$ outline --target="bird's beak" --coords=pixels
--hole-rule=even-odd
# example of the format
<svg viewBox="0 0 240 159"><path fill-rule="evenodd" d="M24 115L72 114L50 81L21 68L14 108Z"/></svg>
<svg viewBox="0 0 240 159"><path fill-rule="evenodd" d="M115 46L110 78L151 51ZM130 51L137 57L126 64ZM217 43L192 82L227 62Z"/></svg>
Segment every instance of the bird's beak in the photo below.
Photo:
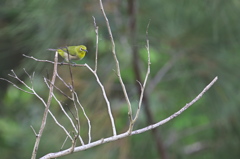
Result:
<svg viewBox="0 0 240 159"><path fill-rule="evenodd" d="M82 51L88 52L88 50L84 50Z"/></svg>

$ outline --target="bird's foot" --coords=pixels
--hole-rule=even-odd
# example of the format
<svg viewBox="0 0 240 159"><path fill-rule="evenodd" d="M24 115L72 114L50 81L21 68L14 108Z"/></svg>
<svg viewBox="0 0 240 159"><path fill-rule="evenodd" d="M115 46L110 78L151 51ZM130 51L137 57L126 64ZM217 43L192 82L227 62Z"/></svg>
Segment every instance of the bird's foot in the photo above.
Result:
<svg viewBox="0 0 240 159"><path fill-rule="evenodd" d="M61 66L65 63L64 62L65 61L60 62L60 66Z"/></svg>
<svg viewBox="0 0 240 159"><path fill-rule="evenodd" d="M68 63L72 64L72 66L76 67L76 63L71 61Z"/></svg>

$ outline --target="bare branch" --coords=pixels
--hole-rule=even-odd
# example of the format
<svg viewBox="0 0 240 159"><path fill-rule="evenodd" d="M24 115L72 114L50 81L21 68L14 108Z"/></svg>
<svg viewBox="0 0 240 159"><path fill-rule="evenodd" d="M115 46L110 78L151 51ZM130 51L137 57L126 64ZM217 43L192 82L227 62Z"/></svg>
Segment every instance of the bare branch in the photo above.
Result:
<svg viewBox="0 0 240 159"><path fill-rule="evenodd" d="M138 80L136 80L142 90L143 87L140 81Z"/></svg>
<svg viewBox="0 0 240 159"><path fill-rule="evenodd" d="M98 140L89 144L82 146L76 147L73 152L77 152L91 148L104 143L115 141L128 136L142 133L155 128L168 122L176 117L182 113L197 101L202 97L204 93L208 91L215 82L217 81L218 77L215 77L202 91L202 92L195 97L192 101L188 103L178 111L173 114L167 118L156 123L140 129L133 131L129 134L129 132L128 131L124 133L114 136L103 139ZM62 156L64 156L71 153L71 148L58 152L54 153L50 153L40 158L41 159L47 159L54 158Z"/></svg>
<svg viewBox="0 0 240 159"><path fill-rule="evenodd" d="M28 76L31 82L31 83L33 87L33 80L35 72L34 71L32 76L27 72L25 68L23 68L24 71Z"/></svg>
<svg viewBox="0 0 240 159"><path fill-rule="evenodd" d="M65 116L68 118L73 128L76 133L78 132L77 127L76 129L75 125L73 121L69 116L63 107L61 103L57 98L53 92L53 95L52 93L53 97L60 107ZM59 125L58 122L55 121L57 124L58 125L62 128L64 128L63 130L64 130L68 137L72 140L73 140L71 136L69 135L70 134L66 132L68 131L66 131L64 127ZM83 140L80 135L79 137L80 141L82 144L83 145L84 145ZM48 87L49 89L50 87L46 81L48 79L45 79L45 82Z"/></svg>
<svg viewBox="0 0 240 159"><path fill-rule="evenodd" d="M85 65L94 75L97 81L97 82L101 88L103 95L104 98L107 105L108 111L109 116L111 121L113 134L114 136L118 133L116 133L116 129L113 116L111 110L110 102L109 101L106 94L104 87L100 81L98 77L97 73L92 70L91 67L89 67L86 63Z"/></svg>
<svg viewBox="0 0 240 159"><path fill-rule="evenodd" d="M36 137L38 136L38 135L32 125L29 126L32 128L32 129Z"/></svg>
<svg viewBox="0 0 240 159"><path fill-rule="evenodd" d="M15 70L11 70L11 71L13 74L14 75L9 74L7 74L11 77L16 79L21 83L27 88L30 90L32 90L32 88L31 88L24 82L20 79L19 78L14 71Z"/></svg>
<svg viewBox="0 0 240 159"><path fill-rule="evenodd" d="M118 59L117 58L115 47L115 43L113 37L110 25L104 9L102 2L102 0L99 0L100 4L100 7L104 16L108 30L109 35L111 40L112 46L112 51L116 65L116 70L119 81L123 90L124 95L128 105L128 111L130 112L128 112L130 123L131 123L133 119L132 116L132 110L130 101L127 93L126 88L123 82L121 75L121 73Z"/></svg>
<svg viewBox="0 0 240 159"><path fill-rule="evenodd" d="M70 139L73 140L73 139L69 133L68 132L63 125L61 125L51 111L49 109L49 113L55 122L59 127L63 129L63 130Z"/></svg>
<svg viewBox="0 0 240 159"><path fill-rule="evenodd" d="M131 134L139 134L152 129L164 124L171 120L179 115L187 109L197 101L201 98L204 93L209 90L209 89L218 79L217 75L202 91L202 92L195 97L192 101L188 103L178 111L173 114L167 118L157 123L146 127L135 131Z"/></svg>
<svg viewBox="0 0 240 159"><path fill-rule="evenodd" d="M97 72L97 67L98 53L98 26L96 24L95 18L96 17L92 16L94 21L94 25L96 36L96 45L95 58L95 67L94 71Z"/></svg>
<svg viewBox="0 0 240 159"><path fill-rule="evenodd" d="M86 67L93 73L97 80L97 81L101 88L103 93L104 98L107 104L109 116L110 116L111 124L112 124L113 134L116 135L116 129L113 116L112 116L110 104L108 98L107 98L105 90L103 86L98 77L98 76L95 71L94 71L86 64L74 64L75 67L82 67L82 66ZM43 62L53 63L52 61L44 60L40 60L33 57L32 56L30 57L26 55L24 55L25 57L30 58L36 61ZM71 90L69 85L59 76L57 72L56 71L56 75L65 85L67 87ZM89 141L91 141L91 135L90 137L91 132L91 128L90 121L91 120L87 119L88 121L89 126L90 124L89 129ZM56 88L61 92L64 94L66 93L64 93L51 82L49 83ZM63 111L64 109L62 107L62 106L55 96L54 97L56 101L57 101L60 106ZM79 135L81 143L84 144L82 139ZM64 65L69 65L69 63L64 63L62 64ZM67 97L72 100L73 100L73 99L67 96L65 97ZM61 64L63 63L57 63L57 64ZM76 133L77 132L75 128Z"/></svg>
<svg viewBox="0 0 240 159"><path fill-rule="evenodd" d="M68 136L66 136L66 138L63 143L60 149L60 152L63 148L63 147L65 144L68 138Z"/></svg>
<svg viewBox="0 0 240 159"><path fill-rule="evenodd" d="M74 91L74 83L72 71L70 62L70 60L68 64L70 75L71 80L72 84L72 86L71 93L73 89ZM67 51L68 59L70 59L69 55L70 57L70 55L69 51L67 46L65 47Z"/></svg>
<svg viewBox="0 0 240 159"><path fill-rule="evenodd" d="M74 116L76 122L77 132L75 133L78 133L74 136L79 136L81 141L81 144L84 145L84 142L80 136L80 131L81 129L79 117L79 113L78 109L76 105L74 93L74 91L72 88L72 94L73 104L75 109L76 115L76 117ZM72 146L76 143L75 139Z"/></svg>
<svg viewBox="0 0 240 159"><path fill-rule="evenodd" d="M55 122L59 127L63 129L63 130L70 139L72 139L72 138L64 127L65 126L63 126L58 122L56 118L50 110L49 111L48 109L49 113ZM31 94L33 94L42 102L45 107L47 107L47 105L43 99L37 94L33 88L30 90L34 93ZM39 135L35 132L34 132L36 136L37 138L38 136ZM45 80L46 85L47 83L45 78ZM54 93L53 96L55 96ZM48 86L49 88L49 85Z"/></svg>
<svg viewBox="0 0 240 159"><path fill-rule="evenodd" d="M45 62L54 64L54 62L53 61L45 60L41 60L37 59L32 56L30 56L23 54L24 57L32 59L39 62ZM62 63L57 63L60 64Z"/></svg>
<svg viewBox="0 0 240 159"><path fill-rule="evenodd" d="M79 101L77 93L73 90L73 88L66 83L59 75L58 72L56 75L63 83L72 93L72 98L68 96L64 93L57 87L54 84L53 86L58 90L65 96L72 101L73 101L74 105L77 115L77 117L74 117L77 123L77 129L76 127L72 120L66 112L61 103L56 97L53 93L54 100L55 99L58 103L58 104L63 112L67 117L72 125L79 138L82 145L84 145L84 142L82 138L79 133L80 133L80 123L78 114L78 110L76 106L75 101L77 99L77 103L79 104L83 111L86 118L87 118L89 126L89 131L91 131L91 127L89 118L87 117L83 107L81 105ZM89 140L91 140L91 136L90 135ZM46 83L48 87L50 86ZM73 112L72 115L74 116ZM50 80L49 82L51 83ZM75 98L76 96L76 99Z"/></svg>
<svg viewBox="0 0 240 159"><path fill-rule="evenodd" d="M29 90L33 92L30 92L26 91L20 88L10 81L9 81L5 79L1 79L7 81L12 84L17 88L24 92L35 95L44 105L46 108L47 106L47 105L43 99L37 94L33 88L33 85L32 88L28 86L25 82L18 78L18 77L12 69L12 71L14 75L15 76L11 75L11 76L16 79L29 89ZM58 126L59 125L66 133L66 129L60 124L59 123L56 119L54 115L52 114L50 110L48 110L50 114ZM32 127L32 129L33 129L36 136L37 137L39 136ZM32 79L33 77L33 76L31 77ZM34 75L34 73L32 74ZM68 136L68 133L67 134ZM71 139L71 136L70 137Z"/></svg>
<svg viewBox="0 0 240 159"><path fill-rule="evenodd" d="M37 137L35 143L34 148L33 150L31 159L35 159L36 157L36 156L38 149L41 138L43 132L45 127L48 114L50 105L52 99L53 85L51 84L50 87L49 91L49 95L46 107L45 108L43 117L40 129ZM58 54L59 53L55 53L54 64L54 69L51 83L52 83L54 84L55 82L56 74L57 70Z"/></svg>
<svg viewBox="0 0 240 159"><path fill-rule="evenodd" d="M11 84L16 88L26 93L30 94L34 94L35 93L29 92L19 87L14 83L6 79L2 78L0 78L0 80L6 81L7 82Z"/></svg>
<svg viewBox="0 0 240 159"><path fill-rule="evenodd" d="M71 100L73 100L71 97L66 94L59 88L55 85L53 83L54 88L56 89L63 95L67 98ZM48 79L46 78L45 78L43 79L47 81L50 83L52 82ZM58 75L57 73L57 77L61 80L64 80ZM67 88L71 87L67 85L66 85ZM64 83L66 84L65 80ZM49 85L48 86L49 88Z"/></svg>
<svg viewBox="0 0 240 159"><path fill-rule="evenodd" d="M149 22L147 26L146 33L146 46L148 57L148 61L147 70L144 81L143 85L141 87L141 91L139 103L137 111L134 119L133 120L132 124L130 125L134 126L133 125L136 121L139 115L141 107L144 94L145 89L149 74L150 74L150 64L151 66L150 57L149 42L148 34L148 30L150 23L150 19ZM130 129L131 131L131 128Z"/></svg>
<svg viewBox="0 0 240 159"><path fill-rule="evenodd" d="M55 64L55 62L47 60L41 60L36 58L32 56L28 56L24 54L23 55L24 57L32 59L39 62L45 62ZM73 64L61 62L57 62L57 65L70 65L76 67L76 66L81 67L85 66L83 65L85 64Z"/></svg>
<svg viewBox="0 0 240 159"><path fill-rule="evenodd" d="M87 142L90 143L91 141L91 123L87 115L86 114L85 110L81 104L78 97L77 93L75 91L73 92L74 94L78 104L82 110L84 115L87 120L89 129L88 130L89 141Z"/></svg>

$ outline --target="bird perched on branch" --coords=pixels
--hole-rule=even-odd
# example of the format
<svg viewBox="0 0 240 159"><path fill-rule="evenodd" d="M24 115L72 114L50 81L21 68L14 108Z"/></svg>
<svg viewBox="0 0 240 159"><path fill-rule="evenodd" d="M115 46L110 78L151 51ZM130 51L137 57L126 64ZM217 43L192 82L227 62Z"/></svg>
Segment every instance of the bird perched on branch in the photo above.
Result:
<svg viewBox="0 0 240 159"><path fill-rule="evenodd" d="M57 49L47 49L50 51L55 51L62 57L63 57L66 62L70 62L72 60L79 60L83 59L88 51L87 52L87 47L83 45L80 45L76 46L70 46L64 47Z"/></svg>

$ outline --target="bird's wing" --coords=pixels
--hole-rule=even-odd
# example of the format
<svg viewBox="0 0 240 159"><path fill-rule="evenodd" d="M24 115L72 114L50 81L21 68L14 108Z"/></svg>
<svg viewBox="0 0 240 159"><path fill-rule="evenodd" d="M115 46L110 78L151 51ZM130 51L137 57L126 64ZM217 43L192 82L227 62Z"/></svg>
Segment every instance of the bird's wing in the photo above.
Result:
<svg viewBox="0 0 240 159"><path fill-rule="evenodd" d="M76 47L74 46L69 46L60 48L59 49L66 53L68 53L73 56L76 56Z"/></svg>
<svg viewBox="0 0 240 159"><path fill-rule="evenodd" d="M67 53L67 51L66 47L61 47L57 49ZM69 50L68 51L69 53Z"/></svg>

